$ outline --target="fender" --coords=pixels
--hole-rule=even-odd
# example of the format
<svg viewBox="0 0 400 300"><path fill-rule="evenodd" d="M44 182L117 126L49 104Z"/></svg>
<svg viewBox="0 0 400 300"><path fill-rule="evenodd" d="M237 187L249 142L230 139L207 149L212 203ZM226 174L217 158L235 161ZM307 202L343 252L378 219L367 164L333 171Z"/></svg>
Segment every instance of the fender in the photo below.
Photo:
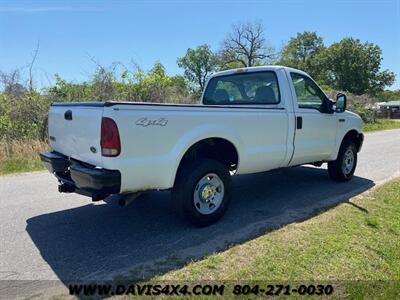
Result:
<svg viewBox="0 0 400 300"><path fill-rule="evenodd" d="M361 117L352 112L346 111L341 113L337 113L338 119L344 119L346 122L338 122L338 124L335 142L334 148L331 157L327 160L331 161L336 160L339 152L340 147L342 143L343 139L349 132L354 131L358 134L362 134L363 121L362 121Z"/></svg>
<svg viewBox="0 0 400 300"><path fill-rule="evenodd" d="M173 186L178 168L182 159L185 154L192 146L201 141L210 138L219 138L224 139L232 143L236 149L238 154L238 170L240 167L240 157L239 153L241 153L240 149L242 149L244 145L242 140L238 134L233 130L227 127L219 125L213 124L210 125L206 124L197 127L190 131L179 139L175 146L169 154L170 158L176 162L173 168L172 173L170 177L170 186Z"/></svg>

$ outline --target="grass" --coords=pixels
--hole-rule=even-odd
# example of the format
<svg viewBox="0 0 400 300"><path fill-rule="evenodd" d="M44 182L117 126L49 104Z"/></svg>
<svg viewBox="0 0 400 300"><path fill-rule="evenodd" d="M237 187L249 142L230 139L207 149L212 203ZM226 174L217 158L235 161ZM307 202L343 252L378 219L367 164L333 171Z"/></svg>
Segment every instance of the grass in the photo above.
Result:
<svg viewBox="0 0 400 300"><path fill-rule="evenodd" d="M23 172L27 172L43 170L44 168L40 160L41 159L25 159L17 158L15 159L11 159L5 160L0 162L0 175L3 175Z"/></svg>
<svg viewBox="0 0 400 300"><path fill-rule="evenodd" d="M43 167L38 156L39 152L47 149L47 144L43 142L39 141L7 141L0 140L0 175L10 174L14 173L34 171L43 169Z"/></svg>
<svg viewBox="0 0 400 300"><path fill-rule="evenodd" d="M400 128L400 120L398 121L387 119L379 119L374 123L365 123L364 128L363 127L364 132L368 132L384 130L391 129L396 129Z"/></svg>
<svg viewBox="0 0 400 300"><path fill-rule="evenodd" d="M151 279L151 281L169 280L173 281L190 279L191 282L206 281L251 283L252 282L274 282L281 283L296 282L300 283L309 282L334 283L336 298L350 298L354 299L371 298L390 298L395 299L400 291L400 180L398 179L380 187L373 191L353 199L302 223L292 224L240 245L235 246L226 251L208 256L202 260L190 263L182 268Z"/></svg>

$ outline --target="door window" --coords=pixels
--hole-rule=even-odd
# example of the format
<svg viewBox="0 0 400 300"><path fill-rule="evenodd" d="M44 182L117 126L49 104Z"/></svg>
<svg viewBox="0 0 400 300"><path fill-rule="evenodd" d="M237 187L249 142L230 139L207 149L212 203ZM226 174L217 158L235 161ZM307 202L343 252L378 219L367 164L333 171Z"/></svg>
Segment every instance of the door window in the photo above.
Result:
<svg viewBox="0 0 400 300"><path fill-rule="evenodd" d="M295 90L297 99L298 107L301 108L312 109L316 109L322 112L324 103L326 100L326 96L321 90L315 83L315 82L308 77L297 73L291 73L291 77Z"/></svg>

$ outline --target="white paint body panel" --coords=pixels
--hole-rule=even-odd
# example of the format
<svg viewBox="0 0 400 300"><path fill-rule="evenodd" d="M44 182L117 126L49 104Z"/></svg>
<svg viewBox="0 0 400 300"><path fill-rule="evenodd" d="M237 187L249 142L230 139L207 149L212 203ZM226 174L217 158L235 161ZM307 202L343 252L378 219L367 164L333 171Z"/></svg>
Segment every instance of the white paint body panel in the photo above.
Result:
<svg viewBox="0 0 400 300"><path fill-rule="evenodd" d="M115 120L118 125L121 138L121 154L116 158L103 158L103 167L109 169L117 169L128 176L122 176L122 190L157 189L170 188L173 184L175 176L180 160L188 149L197 142L210 137L224 138L234 144L239 154L239 163L238 174L257 172L284 166L285 159L288 151L287 133L289 128L287 113L283 110L236 109L214 108L187 108L165 107L158 111L148 105L137 109L125 105L112 107L104 111L104 115ZM165 118L169 122L164 126L139 126L134 123L144 117L151 120ZM274 128L282 128L278 131Z"/></svg>
<svg viewBox="0 0 400 300"><path fill-rule="evenodd" d="M94 153L90 151L90 147L95 146L100 151L100 139L101 122L103 111L103 107L76 107L52 106L49 113L49 117L48 121L49 125L49 138L50 147L56 151L67 155L75 159L94 165L101 165L102 161L101 151ZM64 115L67 110L72 111L72 120L65 120ZM55 141L51 138L54 137Z"/></svg>
<svg viewBox="0 0 400 300"><path fill-rule="evenodd" d="M52 106L49 119L49 135L55 135L58 141L49 143L54 150L77 159L105 169L121 171L121 193L158 189L167 189L173 186L177 169L183 156L188 149L197 142L207 138L222 138L231 142L236 148L239 158L237 174L252 173L318 161L326 161L335 159L344 135L352 128L361 133L362 121L357 115L350 113L323 114L316 110L298 109L293 87L288 75L290 71L301 72L297 70L281 67L250 68L255 71L271 70L276 72L279 84L281 99L279 104L271 105L214 107L199 105L160 105L117 103L111 106L97 107L86 107ZM121 154L117 157L101 157L100 142L101 117L111 117L118 126L121 143ZM155 120L164 119L166 123L144 126L139 121L144 119ZM73 110L74 121L64 121L63 115L67 109ZM295 130L296 116L303 116L303 129ZM338 123L338 115L347 120L343 123ZM213 75L230 74L236 71L226 71ZM98 149L97 153L91 153L90 146Z"/></svg>

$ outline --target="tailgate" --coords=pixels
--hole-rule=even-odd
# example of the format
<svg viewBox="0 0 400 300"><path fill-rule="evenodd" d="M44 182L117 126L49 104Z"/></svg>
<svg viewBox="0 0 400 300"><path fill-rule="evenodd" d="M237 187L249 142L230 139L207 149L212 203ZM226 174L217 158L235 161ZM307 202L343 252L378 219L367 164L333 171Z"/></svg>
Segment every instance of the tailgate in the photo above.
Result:
<svg viewBox="0 0 400 300"><path fill-rule="evenodd" d="M78 160L97 166L101 166L102 158L100 145L101 125L103 110L103 103L92 103L90 104L53 104L50 108L48 123L49 137L49 141L51 148L60 153Z"/></svg>

